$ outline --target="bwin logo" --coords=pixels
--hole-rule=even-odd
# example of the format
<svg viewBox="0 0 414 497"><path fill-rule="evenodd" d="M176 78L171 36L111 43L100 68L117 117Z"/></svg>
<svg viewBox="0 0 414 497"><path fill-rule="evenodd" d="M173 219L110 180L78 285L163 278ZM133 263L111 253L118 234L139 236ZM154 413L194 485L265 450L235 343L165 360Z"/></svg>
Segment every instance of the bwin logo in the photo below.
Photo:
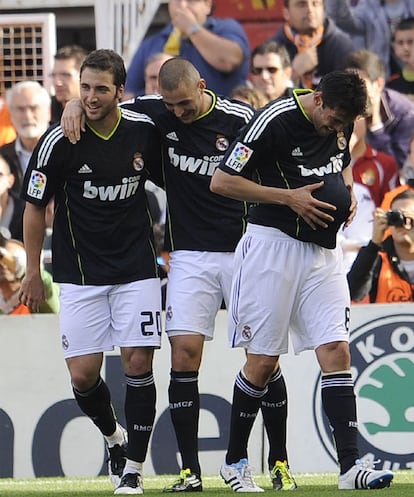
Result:
<svg viewBox="0 0 414 497"><path fill-rule="evenodd" d="M301 176L305 177L314 175L322 177L328 174L341 173L343 166L343 153L341 153L336 156L330 157L330 162L325 165L320 167L308 168L302 164L297 166L300 170Z"/></svg>
<svg viewBox="0 0 414 497"><path fill-rule="evenodd" d="M351 335L350 344L355 392L357 398L360 454L361 458L372 460L380 459L383 468L392 469L414 469L414 390L413 386L414 370L414 315L399 314L378 318L359 327ZM321 407L319 380L315 388L314 416L319 433L325 448L335 461L336 455L332 441L331 431Z"/></svg>
<svg viewBox="0 0 414 497"><path fill-rule="evenodd" d="M212 176L216 169L223 156L221 155L205 156L201 158L189 157L184 155L180 155L176 153L173 147L168 148L168 153L171 163L175 167L179 167L180 170L185 172L194 173L205 176Z"/></svg>
<svg viewBox="0 0 414 497"><path fill-rule="evenodd" d="M122 178L122 184L115 185L93 186L91 181L84 181L84 191L83 195L85 198L92 199L98 198L102 201L114 201L128 198L134 195L138 189L140 178L139 176L135 176L127 178L129 177Z"/></svg>

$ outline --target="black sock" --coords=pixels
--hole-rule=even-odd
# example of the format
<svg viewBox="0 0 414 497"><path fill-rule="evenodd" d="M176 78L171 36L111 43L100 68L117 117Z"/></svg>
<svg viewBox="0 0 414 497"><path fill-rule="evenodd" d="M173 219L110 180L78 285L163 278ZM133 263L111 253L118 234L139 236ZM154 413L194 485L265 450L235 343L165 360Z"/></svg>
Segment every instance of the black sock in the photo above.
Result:
<svg viewBox="0 0 414 497"><path fill-rule="evenodd" d="M239 372L235 380L231 415L230 432L228 448L226 456L226 463L231 464L237 462L243 458L247 458L247 452L248 440L262 400L263 396L266 392L266 387L262 389L252 384Z"/></svg>
<svg viewBox="0 0 414 497"><path fill-rule="evenodd" d="M125 413L128 435L128 443L127 458L137 462L144 462L146 457L150 437L152 432L155 416L156 390L152 370L142 375L132 376L126 376L126 386Z"/></svg>
<svg viewBox="0 0 414 497"><path fill-rule="evenodd" d="M168 392L170 413L176 436L178 446L181 456L183 470L188 468L194 473L200 476L201 470L198 455L198 431L200 406L198 386L198 371L193 371L179 372L171 370L170 377L170 383Z"/></svg>
<svg viewBox="0 0 414 497"><path fill-rule="evenodd" d="M323 374L321 382L321 394L323 407L333 431L333 435L335 442L340 469L340 473L343 474L355 464L355 460L359 458L357 442L358 433L355 396L351 372L341 372L333 374Z"/></svg>
<svg viewBox="0 0 414 497"><path fill-rule="evenodd" d="M116 417L111 402L111 397L109 389L104 380L100 377L97 382L92 388L85 392L80 392L73 387L74 397L83 413L87 415L91 419L104 436L111 436L116 430Z"/></svg>
<svg viewBox="0 0 414 497"><path fill-rule="evenodd" d="M286 386L280 367L272 375L267 386L268 388L267 393L261 398L261 409L264 423L269 443L268 466L270 470L274 467L276 461L287 461L286 436L287 410L287 393Z"/></svg>

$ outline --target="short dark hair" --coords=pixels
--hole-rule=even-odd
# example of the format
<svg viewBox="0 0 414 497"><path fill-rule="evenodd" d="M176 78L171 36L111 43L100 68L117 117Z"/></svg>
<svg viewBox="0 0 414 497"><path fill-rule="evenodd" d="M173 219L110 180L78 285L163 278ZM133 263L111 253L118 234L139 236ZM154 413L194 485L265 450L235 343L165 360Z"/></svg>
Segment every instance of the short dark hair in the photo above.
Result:
<svg viewBox="0 0 414 497"><path fill-rule="evenodd" d="M414 190L410 188L406 190L405 190L394 197L391 202L391 206L393 205L395 201L402 200L414 200Z"/></svg>
<svg viewBox="0 0 414 497"><path fill-rule="evenodd" d="M113 74L113 84L119 89L120 85L125 85L126 77L126 71L123 59L119 54L112 50L108 49L100 49L92 51L85 59L80 69L81 76L83 71L86 68L102 71L107 71Z"/></svg>
<svg viewBox="0 0 414 497"><path fill-rule="evenodd" d="M282 68L284 69L291 66L291 59L289 54L285 46L273 40L269 40L260 44L254 48L251 54L251 65L253 62L253 58L257 55L264 55L270 53L274 53L279 55L282 64Z"/></svg>
<svg viewBox="0 0 414 497"><path fill-rule="evenodd" d="M79 70L84 60L88 53L88 51L78 45L67 45L59 48L54 56L54 60L69 60L74 59L76 68Z"/></svg>
<svg viewBox="0 0 414 497"><path fill-rule="evenodd" d="M324 106L334 109L338 109L345 112L347 116L351 117L354 119L358 116L362 116L366 113L367 97L367 89L364 80L360 77L356 71L349 71L337 70L326 74L321 79L315 90L321 92L323 100Z"/></svg>
<svg viewBox="0 0 414 497"><path fill-rule="evenodd" d="M406 17L399 21L397 25L395 26L394 33L394 35L396 31L405 31L409 30L414 29L414 17Z"/></svg>
<svg viewBox="0 0 414 497"><path fill-rule="evenodd" d="M345 69L353 69L363 71L367 76L369 80L373 82L377 80L381 77L384 78L386 73L385 66L380 56L373 52L365 49L362 49L349 53L345 60Z"/></svg>

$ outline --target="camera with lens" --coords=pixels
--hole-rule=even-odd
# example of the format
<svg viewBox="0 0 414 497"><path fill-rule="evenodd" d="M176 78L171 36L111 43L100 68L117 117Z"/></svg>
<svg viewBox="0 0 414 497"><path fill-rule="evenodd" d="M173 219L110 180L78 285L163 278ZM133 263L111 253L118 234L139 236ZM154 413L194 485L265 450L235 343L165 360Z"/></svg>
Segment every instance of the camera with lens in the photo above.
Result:
<svg viewBox="0 0 414 497"><path fill-rule="evenodd" d="M406 218L402 211L400 210L389 210L386 212L387 224L390 226L403 227L406 223Z"/></svg>

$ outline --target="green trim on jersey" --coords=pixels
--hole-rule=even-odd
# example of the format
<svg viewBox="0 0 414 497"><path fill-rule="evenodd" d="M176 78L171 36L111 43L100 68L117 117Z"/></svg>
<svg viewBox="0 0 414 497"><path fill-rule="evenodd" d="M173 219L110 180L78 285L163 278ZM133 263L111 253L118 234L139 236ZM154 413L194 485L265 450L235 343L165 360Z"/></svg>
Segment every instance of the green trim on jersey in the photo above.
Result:
<svg viewBox="0 0 414 497"><path fill-rule="evenodd" d="M86 124L93 133L100 138L107 141L110 140L118 128L121 120L121 110L117 107L118 115L117 122L116 122L114 127L110 133L106 136L105 136L101 134L96 130L87 122L86 123Z"/></svg>

